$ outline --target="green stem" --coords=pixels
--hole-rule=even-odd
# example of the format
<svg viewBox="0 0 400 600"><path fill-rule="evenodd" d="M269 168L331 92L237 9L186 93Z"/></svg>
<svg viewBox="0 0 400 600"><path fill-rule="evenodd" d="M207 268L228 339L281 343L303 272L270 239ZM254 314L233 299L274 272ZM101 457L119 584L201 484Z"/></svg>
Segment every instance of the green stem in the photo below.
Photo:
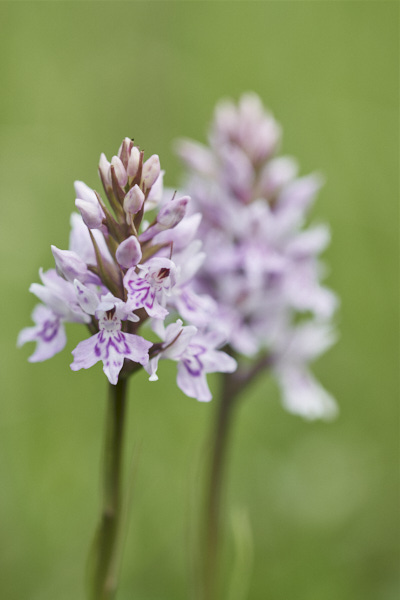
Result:
<svg viewBox="0 0 400 600"><path fill-rule="evenodd" d="M222 377L222 387L220 396L218 400L217 414L211 442L211 456L210 469L207 475L206 489L205 520L203 524L204 537L203 550L203 600L221 600L220 581L220 572L222 527L221 508L223 500L223 495L225 471L229 446L229 436L234 410L238 400L244 389L262 373L266 372L272 364L273 357L265 352L250 368L239 364L238 371L231 373L224 373ZM234 355L233 351L227 346L226 351Z"/></svg>
<svg viewBox="0 0 400 600"><path fill-rule="evenodd" d="M235 384L234 374L224 374L221 394L218 401L217 414L213 436L211 450L212 454L209 475L209 480L206 499L203 554L204 589L204 600L220 600L219 583L219 570L221 527L221 512L222 494L231 420L239 389Z"/></svg>
<svg viewBox="0 0 400 600"><path fill-rule="evenodd" d="M127 382L127 378L120 378L116 385L109 385L108 411L106 423L106 431L104 453L103 478L103 503L98 531L95 539L93 561L93 576L92 587L90 596L91 600L110 600L115 597L118 583L118 575L120 528L122 513L123 438L125 415Z"/></svg>

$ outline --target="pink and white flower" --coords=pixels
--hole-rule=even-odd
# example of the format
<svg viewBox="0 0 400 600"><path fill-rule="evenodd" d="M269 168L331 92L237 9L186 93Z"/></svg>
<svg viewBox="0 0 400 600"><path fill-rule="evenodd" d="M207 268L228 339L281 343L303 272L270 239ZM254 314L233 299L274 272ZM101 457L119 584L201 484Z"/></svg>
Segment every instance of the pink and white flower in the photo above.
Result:
<svg viewBox="0 0 400 600"><path fill-rule="evenodd" d="M63 349L66 343L66 337L64 323L69 322L88 323L91 318L81 309L74 292L74 285L58 276L55 270L51 269L45 272L41 268L39 272L42 284L32 283L29 290L36 295L44 304L37 304L32 313L32 319L36 325L24 329L19 334L17 342L18 348L28 342L36 342L36 348L34 352L29 358L29 362L37 362L47 360Z"/></svg>
<svg viewBox="0 0 400 600"><path fill-rule="evenodd" d="M164 319L169 311L165 308L167 296L171 294L171 290L176 281L176 267L171 259L160 257L153 257L142 265L138 265L139 273L137 273L135 268L129 269L124 278L124 284L128 294L128 298L131 304L135 309L144 308L149 316L159 319Z"/></svg>
<svg viewBox="0 0 400 600"><path fill-rule="evenodd" d="M288 353L279 352L289 336L294 335L299 317L314 326L331 321L338 304L336 295L322 284L323 269L319 256L329 242L329 229L322 225L306 227L309 212L323 179L317 174L297 178L297 164L292 158L277 156L282 130L270 113L264 109L261 100L254 94L245 94L237 104L228 101L218 104L210 131L208 147L186 140L178 144L178 152L186 165L187 173L184 189L192 198L192 210L203 215L198 236L203 242L204 260L190 283L195 292L211 296L216 304L213 322L235 353L256 359L264 352L280 363L273 371L281 385L285 406L309 418L332 414L332 404L316 385L309 372L310 356L294 364ZM294 382L298 383L300 391L295 402ZM308 342L311 348L316 341L309 336Z"/></svg>
<svg viewBox="0 0 400 600"><path fill-rule="evenodd" d="M19 334L16 346L20 347L28 342L36 342L36 347L34 353L27 359L31 362L40 362L48 359L64 349L66 342L66 334L62 319L57 315L48 307L42 304L37 304L32 313L32 319L35 324L33 327L24 328Z"/></svg>
<svg viewBox="0 0 400 600"><path fill-rule="evenodd" d="M177 386L188 396L206 402L211 400L212 396L207 383L206 374L213 372L233 372L237 366L235 359L217 348L221 343L221 339L212 334L202 334L193 326L183 326L183 322L179 319L166 327L161 351L151 360L146 368L150 375L150 380L157 380L157 371L159 359L170 359L178 362Z"/></svg>
<svg viewBox="0 0 400 600"><path fill-rule="evenodd" d="M148 351L153 344L140 336L122 331L122 320L139 321L138 317L132 313L131 306L110 294L106 294L98 301L98 297L76 279L75 285L81 305L89 313L97 316L99 327L99 332L78 344L72 352L74 360L70 368L75 371L89 368L101 360L103 364L103 370L111 384L116 384L125 359L145 365L149 359Z"/></svg>

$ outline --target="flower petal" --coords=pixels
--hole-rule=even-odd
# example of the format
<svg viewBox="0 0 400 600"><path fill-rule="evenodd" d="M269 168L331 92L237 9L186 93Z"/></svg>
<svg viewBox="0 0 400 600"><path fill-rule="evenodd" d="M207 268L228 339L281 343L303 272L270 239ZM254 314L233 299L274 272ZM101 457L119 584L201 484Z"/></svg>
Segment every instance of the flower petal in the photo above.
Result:
<svg viewBox="0 0 400 600"><path fill-rule="evenodd" d="M19 347L30 341L36 342L36 347L34 353L28 358L29 362L40 362L49 359L59 352L65 347L66 341L66 336L64 326L59 317L50 309L43 305L37 305L32 314L32 318L36 324L35 326L23 329L18 336L17 345Z"/></svg>
<svg viewBox="0 0 400 600"><path fill-rule="evenodd" d="M178 366L177 385L187 396L195 398L200 401L207 402L211 400L212 396L207 383L206 377L204 372L200 371L194 374L193 370L188 370L188 365L184 362L179 362Z"/></svg>
<svg viewBox="0 0 400 600"><path fill-rule="evenodd" d="M282 390L283 404L288 411L301 416L309 420L322 419L328 420L334 418L337 414L338 410L336 402L333 398L314 378L307 370L293 367L294 368L286 368L277 373L279 383Z"/></svg>

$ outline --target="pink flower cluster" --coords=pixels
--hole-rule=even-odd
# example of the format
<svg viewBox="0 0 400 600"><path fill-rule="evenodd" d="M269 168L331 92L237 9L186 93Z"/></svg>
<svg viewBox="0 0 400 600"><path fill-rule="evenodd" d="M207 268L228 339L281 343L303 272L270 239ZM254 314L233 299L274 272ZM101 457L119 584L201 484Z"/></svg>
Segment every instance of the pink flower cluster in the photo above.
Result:
<svg viewBox="0 0 400 600"><path fill-rule="evenodd" d="M321 184L321 178L316 175L297 177L298 167L292 158L277 155L282 131L273 116L267 112L256 94L245 94L236 105L228 100L217 105L207 147L191 140L180 140L177 149L187 168L184 188L191 196L193 209L203 215L199 233L206 258L194 278L197 292L210 295L217 303L217 318L218 330L238 356L252 357L254 361L267 355L282 392L283 402L286 408L307 418L330 417L336 412L336 403L314 378L309 369L309 363L327 349L336 339L331 322L338 302L334 294L321 283L323 270L319 255L329 243L329 229L324 225L307 225L308 214Z"/></svg>
<svg viewBox="0 0 400 600"><path fill-rule="evenodd" d="M202 401L211 400L205 374L215 371L235 371L237 361L217 349L224 341L220 335L210 335L216 305L208 296L193 292L192 281L205 256L196 237L201 215L187 216L186 211L190 199L186 196L167 198L163 193L163 178L158 155L153 155L144 162L144 153L126 137L110 163L102 153L99 165L99 172L109 207L99 194L80 181L75 182L77 213L72 214L69 250L61 250L52 245L56 268L40 273L42 284L33 283L29 289L42 301L35 308L32 315L35 325L20 331L18 346L31 341L36 342L36 348L29 360L33 362L46 360L62 350L66 343L65 322L85 323L92 336L80 342L73 351L72 370L87 369L102 360L104 373L112 384L116 384L120 375L125 376L142 366L149 372L151 380L155 381L158 361L163 358L178 362L178 386L188 395ZM145 338L147 325L160 337L160 342L154 343ZM208 326L208 334L202 332Z"/></svg>

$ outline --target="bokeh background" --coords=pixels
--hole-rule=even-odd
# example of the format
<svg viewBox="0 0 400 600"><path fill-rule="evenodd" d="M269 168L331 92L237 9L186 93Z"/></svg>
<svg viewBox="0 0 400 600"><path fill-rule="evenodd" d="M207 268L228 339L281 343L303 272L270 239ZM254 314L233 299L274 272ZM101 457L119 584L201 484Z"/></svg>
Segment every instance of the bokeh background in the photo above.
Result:
<svg viewBox="0 0 400 600"><path fill-rule="evenodd" d="M38 267L53 267L50 243L67 248L70 214L74 207L73 181L77 178L98 189L97 162L101 151L112 157L124 136L134 137L147 154L159 153L168 186L179 184L181 168L170 147L178 135L203 140L216 100L255 90L284 127L283 151L297 157L303 174L318 169L327 179L314 210L313 220L330 222L334 240L325 255L330 270L327 283L339 293L343 304L338 316L340 342L314 366L317 376L339 401L340 417L333 423L308 423L283 411L274 382L266 374L252 386L239 409L232 437L226 517L228 526L227 559L232 577L229 600L240 600L235 538L251 536L253 560L249 578L249 600L393 600L398 598L398 408L397 245L398 145L398 2L102 2L1 2L0 7L0 155L2 307L0 457L0 596L9 600L83 600L84 563L97 518L99 499L99 460L102 444L106 383L100 367L75 373L69 370L70 352L82 336L81 326L70 326L67 349L47 363L31 365L26 361L33 347L14 348L19 329L30 324L30 313L36 301L27 288L38 279ZM214 407L185 397L176 387L174 365L165 364L158 383L150 384L143 372L131 380L127 456L139 456L133 482L133 502L120 587L119 600L185 600L192 597L190 582L190 516L199 493L198 474ZM217 392L219 378L213 377L210 385Z"/></svg>

